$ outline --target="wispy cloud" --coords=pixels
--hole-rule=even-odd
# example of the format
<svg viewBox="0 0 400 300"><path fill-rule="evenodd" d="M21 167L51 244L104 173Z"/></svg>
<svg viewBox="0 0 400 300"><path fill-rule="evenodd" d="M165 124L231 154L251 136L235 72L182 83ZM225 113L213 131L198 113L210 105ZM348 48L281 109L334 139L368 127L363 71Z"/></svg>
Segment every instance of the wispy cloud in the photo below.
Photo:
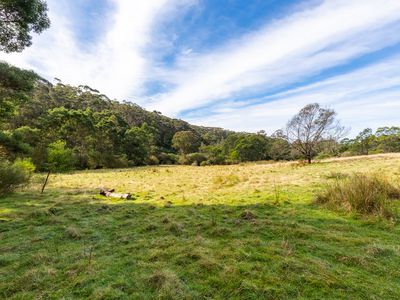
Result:
<svg viewBox="0 0 400 300"><path fill-rule="evenodd" d="M285 126L288 119L302 107L311 102L318 102L326 106L334 108L338 113L338 117L347 125L351 124L353 135L362 129L368 127L376 128L385 125L392 125L398 123L398 113L400 109L400 56L396 56L380 62L346 74L340 75L298 88L262 98L263 104L249 105L251 101L245 101L239 106L230 106L225 103L211 108L207 116L188 115L188 119L192 122L198 124L206 123L212 126L221 126L243 131L255 131L263 129L270 133ZM230 110L226 111L229 106Z"/></svg>
<svg viewBox="0 0 400 300"><path fill-rule="evenodd" d="M303 7L302 11L293 13L285 18L274 22L255 32L229 42L210 53L183 55L176 65L171 69L164 70L160 77L174 87L170 92L152 96L151 103L146 107L159 110L170 115L178 115L183 111L201 107L219 101L266 90L303 79L326 69L343 63L361 55L375 51L400 41L400 37L397 33L400 28L400 1L390 0L379 2L372 0L337 1L331 0L316 6Z"/></svg>

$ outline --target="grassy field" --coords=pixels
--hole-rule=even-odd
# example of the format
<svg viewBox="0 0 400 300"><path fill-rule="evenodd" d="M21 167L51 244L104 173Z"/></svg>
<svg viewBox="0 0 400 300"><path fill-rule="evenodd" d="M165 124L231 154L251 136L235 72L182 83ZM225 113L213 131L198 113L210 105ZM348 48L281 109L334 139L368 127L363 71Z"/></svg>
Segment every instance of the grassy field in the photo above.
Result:
<svg viewBox="0 0 400 300"><path fill-rule="evenodd" d="M313 203L314 196L325 184L341 174L364 172L384 174L394 183L400 183L400 155L391 154L365 157L328 160L305 166L295 163L273 163L202 167L180 166L145 167L132 169L85 171L68 174L52 175L44 195L38 194L43 175L36 175L33 185L0 201L0 298L5 299L291 299L400 299L400 225L396 221L346 214L327 210ZM115 188L117 192L132 192L134 200L113 200L97 195L99 187Z"/></svg>

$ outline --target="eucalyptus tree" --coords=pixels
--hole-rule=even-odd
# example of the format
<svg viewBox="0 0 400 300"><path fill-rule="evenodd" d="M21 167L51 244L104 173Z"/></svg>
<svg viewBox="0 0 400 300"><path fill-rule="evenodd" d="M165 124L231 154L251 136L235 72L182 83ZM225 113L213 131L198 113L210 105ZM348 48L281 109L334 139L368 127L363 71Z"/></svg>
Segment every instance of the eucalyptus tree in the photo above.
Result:
<svg viewBox="0 0 400 300"><path fill-rule="evenodd" d="M336 120L336 113L333 109L323 108L317 103L316 103L306 105L306 106L288 122L286 129L286 138L291 145L296 150L310 163L317 154L319 145L324 141L338 141L345 133L345 128L341 126L339 121Z"/></svg>
<svg viewBox="0 0 400 300"><path fill-rule="evenodd" d="M47 14L47 10L48 10L46 2L42 0L0 0L0 51L9 52L19 52L32 44L32 32L39 34L50 26L50 21Z"/></svg>

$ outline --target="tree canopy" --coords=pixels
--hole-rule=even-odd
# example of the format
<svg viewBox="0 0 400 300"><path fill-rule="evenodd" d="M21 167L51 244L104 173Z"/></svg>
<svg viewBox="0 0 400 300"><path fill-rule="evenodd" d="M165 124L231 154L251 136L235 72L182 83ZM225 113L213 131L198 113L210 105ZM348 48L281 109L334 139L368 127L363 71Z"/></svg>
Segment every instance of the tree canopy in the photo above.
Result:
<svg viewBox="0 0 400 300"><path fill-rule="evenodd" d="M196 152L200 145L200 140L198 136L194 133L191 131L180 131L174 134L172 141L173 145L174 148L178 150L183 154L187 154L192 152Z"/></svg>
<svg viewBox="0 0 400 300"><path fill-rule="evenodd" d="M32 44L32 32L39 34L50 26L50 21L47 15L47 10L48 10L46 2L42 0L0 0L0 51L11 52L19 52Z"/></svg>

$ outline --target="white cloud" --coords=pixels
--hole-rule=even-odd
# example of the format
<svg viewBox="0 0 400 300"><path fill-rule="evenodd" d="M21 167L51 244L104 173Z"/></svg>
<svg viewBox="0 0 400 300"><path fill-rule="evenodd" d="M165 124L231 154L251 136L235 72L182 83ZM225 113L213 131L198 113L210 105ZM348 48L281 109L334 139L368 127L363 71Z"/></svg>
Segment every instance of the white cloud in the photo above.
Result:
<svg viewBox="0 0 400 300"><path fill-rule="evenodd" d="M159 110L169 115L177 115L182 111L201 107L222 99L260 90L294 82L316 73L329 67L335 66L359 56L388 46L400 41L399 31L400 11L400 1L394 0L377 1L373 0L329 0L316 7L310 7L267 25L258 31L230 42L211 53L201 54L183 55L176 66L170 70L164 70L162 76L165 81L176 87L172 91L152 97L146 107Z"/></svg>
<svg viewBox="0 0 400 300"><path fill-rule="evenodd" d="M184 4L190 0L109 0L114 8L107 16L103 16L103 22L107 23L107 32L97 39L96 43L82 47L76 39L73 30L73 22L80 22L72 15L68 15L68 0L48 0L49 14L52 24L50 29L34 39L33 46L21 53L7 54L0 54L0 58L16 65L27 68L33 68L44 76L50 79L57 77L68 83L77 85L86 84L98 89L110 96L121 100L138 93L148 74L149 63L146 59L146 49L152 41L150 39L152 29L157 21L166 13L176 13L174 7Z"/></svg>
<svg viewBox="0 0 400 300"><path fill-rule="evenodd" d="M217 106L214 115L206 117L189 117L189 121L198 124L223 127L241 131L250 131L255 132L263 128L270 133L285 126L290 117L296 113L304 106L309 103L318 102L325 106L334 108L338 113L338 118L342 120L343 125L347 126L352 125L352 136L365 127L375 128L385 125L395 125L399 122L400 100L400 56L396 56L382 62L374 64L356 71L341 75L299 88L264 98L265 103L257 105L243 106L249 103L244 101L242 106L237 107L221 104L226 109L230 107L229 112L221 111Z"/></svg>

